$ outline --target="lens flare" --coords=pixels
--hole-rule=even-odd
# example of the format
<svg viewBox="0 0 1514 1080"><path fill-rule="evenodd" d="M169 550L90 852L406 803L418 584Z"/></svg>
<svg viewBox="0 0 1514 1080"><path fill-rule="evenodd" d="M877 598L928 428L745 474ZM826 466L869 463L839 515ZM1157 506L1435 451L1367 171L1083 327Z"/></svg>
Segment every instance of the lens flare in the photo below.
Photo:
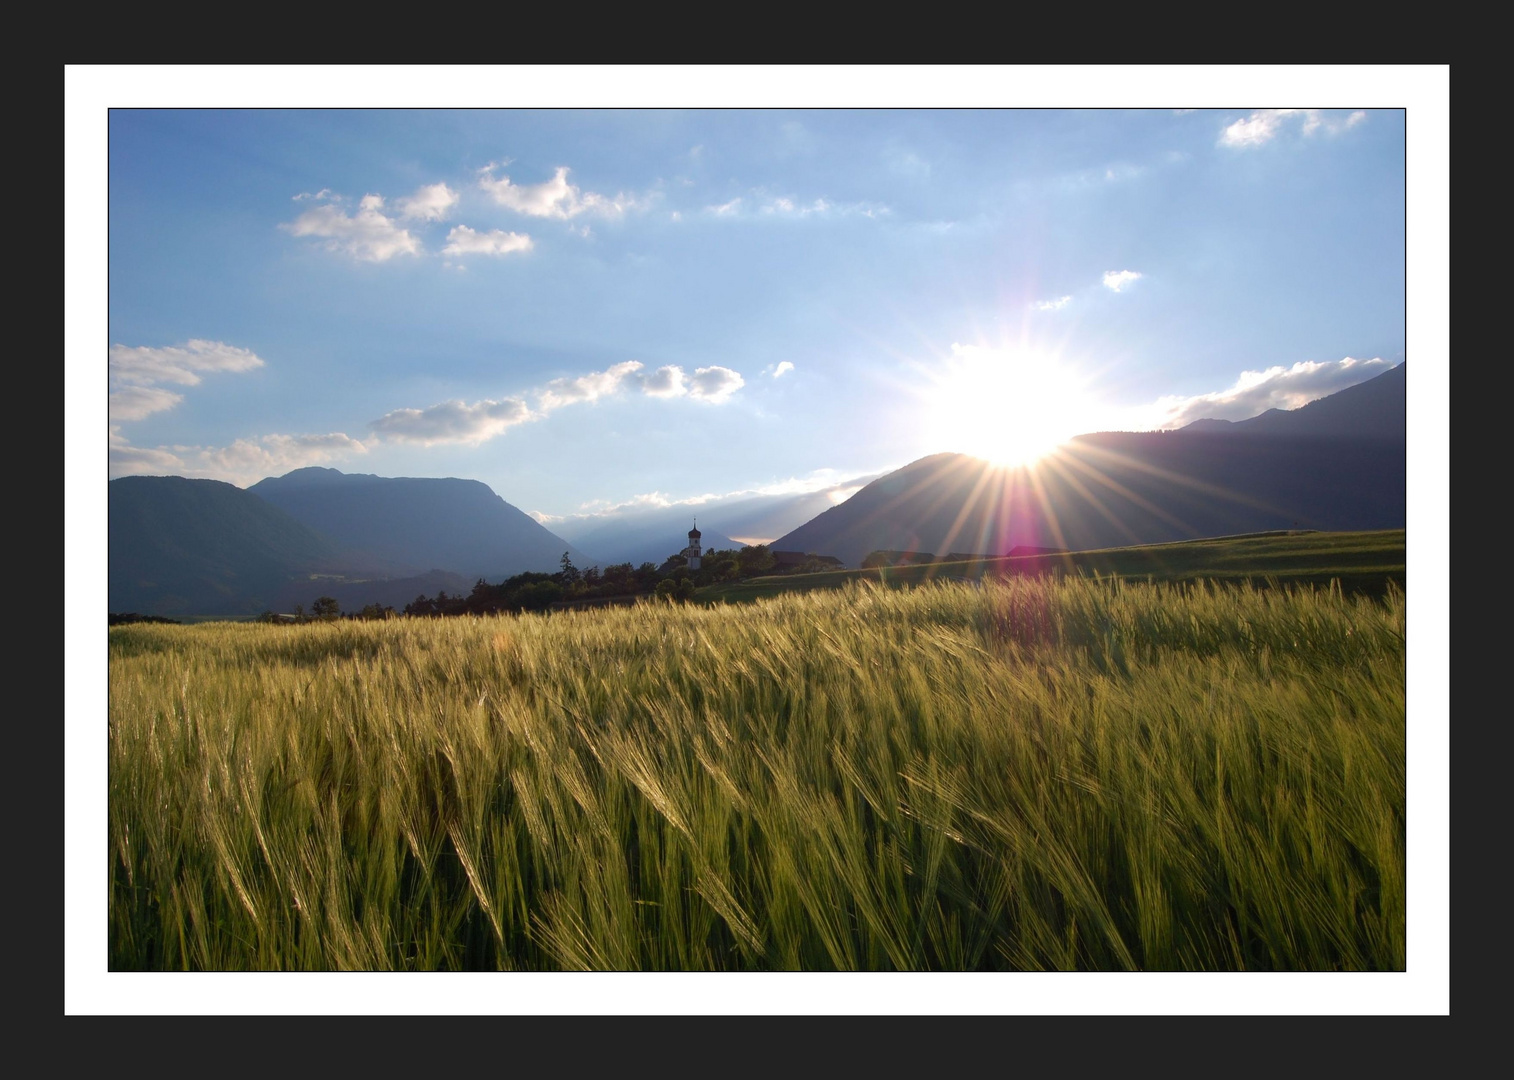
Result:
<svg viewBox="0 0 1514 1080"><path fill-rule="evenodd" d="M1076 434L1097 430L1097 419L1084 382L1053 353L1030 350L953 344L951 357L933 374L931 387L926 391L926 433L931 445L985 459L1003 467L1030 465Z"/></svg>

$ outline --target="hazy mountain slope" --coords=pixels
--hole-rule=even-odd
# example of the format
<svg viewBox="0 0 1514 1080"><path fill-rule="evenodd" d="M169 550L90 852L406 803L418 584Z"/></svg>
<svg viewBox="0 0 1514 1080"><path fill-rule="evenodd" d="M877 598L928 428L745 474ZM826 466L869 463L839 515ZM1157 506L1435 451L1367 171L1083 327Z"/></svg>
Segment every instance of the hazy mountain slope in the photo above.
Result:
<svg viewBox="0 0 1514 1080"><path fill-rule="evenodd" d="M178 477L129 476L108 483L108 610L172 616L199 614L250 614L270 607L279 588L294 575L333 569L341 560L339 547L271 504L229 483Z"/></svg>
<svg viewBox="0 0 1514 1080"><path fill-rule="evenodd" d="M481 481L452 478L387 478L364 474L348 475L333 469L307 468L258 482L248 490L339 543L419 568L451 571L471 580L482 577L494 582L523 571L557 571L565 549L580 566L594 560L497 495Z"/></svg>
<svg viewBox="0 0 1514 1080"><path fill-rule="evenodd" d="M602 565L630 562L634 567L649 561L659 565L671 555L682 550L688 543L687 534L693 523L691 515L684 509L674 513L658 511L643 515L617 515L586 529L564 530L564 535L571 531L573 544L591 555ZM700 524L701 544L704 550L741 548L741 544L716 530Z"/></svg>
<svg viewBox="0 0 1514 1080"><path fill-rule="evenodd" d="M691 522L697 517L705 550L739 548L749 541L764 542L795 529L873 479L874 474L813 491L765 495L744 494L713 499L694 505L684 503L668 507L634 508L567 519L553 524L553 530L605 563L660 561L683 546Z"/></svg>
<svg viewBox="0 0 1514 1080"><path fill-rule="evenodd" d="M1406 514L1402 367L1331 397L1347 396L1344 404L1326 398L1253 428L1249 421L1220 428L1207 424L1174 432L1100 433L1077 437L1033 470L1001 470L965 455L943 454L921 459L864 487L852 498L775 541L773 546L834 555L853 567L874 549L1003 554L1021 544L1076 550L1287 528L1350 530L1404 527Z"/></svg>

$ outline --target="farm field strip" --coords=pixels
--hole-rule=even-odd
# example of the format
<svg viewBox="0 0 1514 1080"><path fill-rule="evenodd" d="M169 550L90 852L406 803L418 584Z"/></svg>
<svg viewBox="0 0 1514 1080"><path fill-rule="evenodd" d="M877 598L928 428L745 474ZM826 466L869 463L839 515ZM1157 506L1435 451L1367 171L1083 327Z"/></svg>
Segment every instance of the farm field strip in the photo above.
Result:
<svg viewBox="0 0 1514 1080"><path fill-rule="evenodd" d="M994 576L892 589L863 581L734 605L654 604L528 615L309 624L128 625L110 629L110 964L113 969L311 970L556 969L599 970L1402 970L1404 963L1404 601L1396 586L1380 598L1334 590Z"/></svg>

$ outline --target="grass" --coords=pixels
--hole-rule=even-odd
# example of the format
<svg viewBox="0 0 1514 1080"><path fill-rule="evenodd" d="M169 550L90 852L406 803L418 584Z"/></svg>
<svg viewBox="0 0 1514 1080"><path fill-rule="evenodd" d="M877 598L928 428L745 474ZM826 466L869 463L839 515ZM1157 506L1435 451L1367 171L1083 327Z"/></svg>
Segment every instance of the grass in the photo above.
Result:
<svg viewBox="0 0 1514 1080"><path fill-rule="evenodd" d="M857 570L761 577L700 590L702 601L738 603L795 591L838 588L860 579L898 585L913 585L941 579L964 580L1054 573L1063 575L1166 582L1216 581L1261 586L1275 585L1328 588L1335 582L1346 592L1383 596L1391 585L1403 590L1405 583L1405 529L1357 532L1279 532L1047 555Z"/></svg>
<svg viewBox="0 0 1514 1080"><path fill-rule="evenodd" d="M654 604L537 615L304 625L127 625L110 629L110 964L112 969L1041 970L1402 970L1404 966L1404 602L1396 587L1379 599L1338 590L1018 577L893 589L866 582L728 606Z"/></svg>

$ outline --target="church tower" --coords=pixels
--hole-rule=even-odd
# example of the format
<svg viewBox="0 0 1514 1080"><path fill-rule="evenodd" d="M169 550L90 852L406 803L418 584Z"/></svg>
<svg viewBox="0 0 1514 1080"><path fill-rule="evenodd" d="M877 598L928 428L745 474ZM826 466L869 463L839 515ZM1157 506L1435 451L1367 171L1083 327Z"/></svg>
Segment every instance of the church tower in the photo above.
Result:
<svg viewBox="0 0 1514 1080"><path fill-rule="evenodd" d="M697 521L695 527L690 530L688 534L689 543L684 553L688 559L688 568L693 571L699 570L701 565L701 546L700 542L701 534L697 529Z"/></svg>

